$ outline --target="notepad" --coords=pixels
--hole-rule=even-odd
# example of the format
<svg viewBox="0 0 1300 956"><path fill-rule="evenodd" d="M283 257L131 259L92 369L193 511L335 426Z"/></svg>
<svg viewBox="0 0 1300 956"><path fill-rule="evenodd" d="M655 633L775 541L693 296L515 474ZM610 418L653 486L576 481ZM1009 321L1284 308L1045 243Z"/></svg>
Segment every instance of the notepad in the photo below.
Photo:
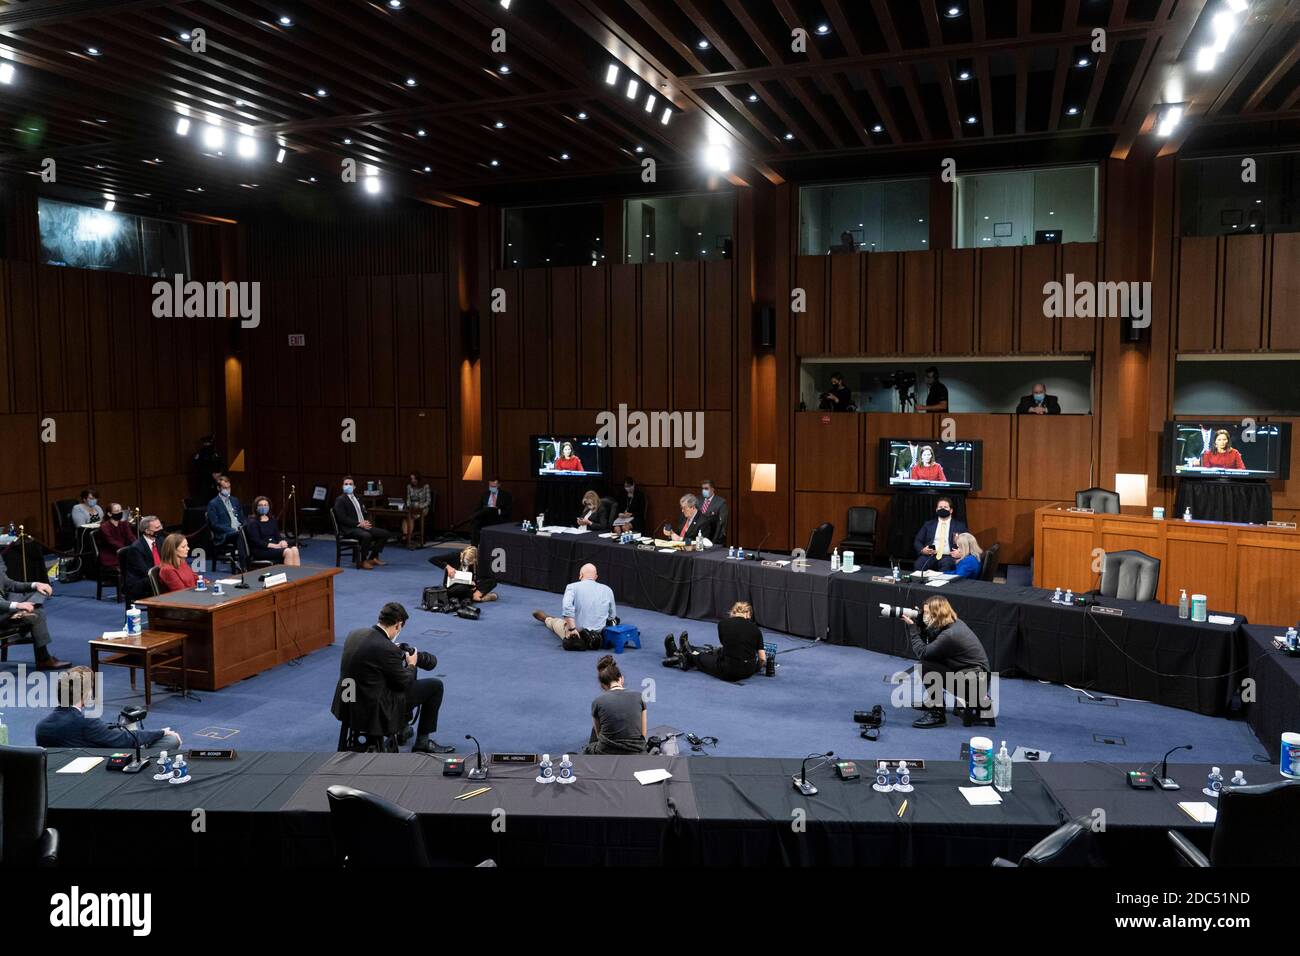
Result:
<svg viewBox="0 0 1300 956"><path fill-rule="evenodd" d="M1207 802L1201 801L1199 802L1181 802L1177 805L1194 820L1199 823L1214 823L1217 817L1217 809Z"/></svg>
<svg viewBox="0 0 1300 956"><path fill-rule="evenodd" d="M971 806L990 806L1002 804L1001 794L991 786L974 786L972 787L959 787L959 790Z"/></svg>
<svg viewBox="0 0 1300 956"><path fill-rule="evenodd" d="M229 578L221 579L217 582L225 586L234 586L242 583L242 578L236 578Z"/></svg>
<svg viewBox="0 0 1300 956"><path fill-rule="evenodd" d="M127 631L122 630L120 631L105 632L101 635L101 639L106 640L117 640L127 638L129 635Z"/></svg>
<svg viewBox="0 0 1300 956"><path fill-rule="evenodd" d="M104 757L94 757L86 756L75 758L63 767L57 770L57 773L64 774L84 774L104 761Z"/></svg>
<svg viewBox="0 0 1300 956"><path fill-rule="evenodd" d="M646 785L655 783L670 779L672 775L667 770L660 768L638 771L633 774L637 780L641 785Z"/></svg>
<svg viewBox="0 0 1300 956"><path fill-rule="evenodd" d="M1216 624L1230 626L1235 624L1236 620L1234 616L1226 615L1218 615L1212 614L1208 616L1208 622Z"/></svg>

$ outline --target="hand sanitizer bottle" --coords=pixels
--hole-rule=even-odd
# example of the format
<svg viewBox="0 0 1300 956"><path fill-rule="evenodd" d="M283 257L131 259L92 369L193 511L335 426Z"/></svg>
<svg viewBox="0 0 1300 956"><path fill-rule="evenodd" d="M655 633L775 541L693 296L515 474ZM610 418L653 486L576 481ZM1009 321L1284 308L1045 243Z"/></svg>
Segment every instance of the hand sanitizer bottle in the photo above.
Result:
<svg viewBox="0 0 1300 956"><path fill-rule="evenodd" d="M831 570L834 571L839 570L840 566L840 557L837 546L833 551L831 558Z"/></svg>
<svg viewBox="0 0 1300 956"><path fill-rule="evenodd" d="M539 765L539 773L535 781L544 784L554 783L555 780L552 761L549 754L544 754Z"/></svg>
<svg viewBox="0 0 1300 956"><path fill-rule="evenodd" d="M994 786L996 790L1004 793L1012 791L1012 775L1013 763L1006 747L1006 742L1002 740L999 752L994 759Z"/></svg>
<svg viewBox="0 0 1300 956"><path fill-rule="evenodd" d="M573 771L573 766L569 754L564 754L561 761L557 781L561 784L571 784L576 782L576 777Z"/></svg>
<svg viewBox="0 0 1300 956"><path fill-rule="evenodd" d="M1185 620L1189 618L1189 600L1186 590L1182 589L1180 595L1178 607L1178 618Z"/></svg>
<svg viewBox="0 0 1300 956"><path fill-rule="evenodd" d="M1185 510L1183 514L1183 519L1185 522L1189 522L1193 520L1191 510L1189 505Z"/></svg>
<svg viewBox="0 0 1300 956"><path fill-rule="evenodd" d="M153 776L156 781L168 780L172 775L172 769L173 763L166 750L160 752L157 765L159 771Z"/></svg>

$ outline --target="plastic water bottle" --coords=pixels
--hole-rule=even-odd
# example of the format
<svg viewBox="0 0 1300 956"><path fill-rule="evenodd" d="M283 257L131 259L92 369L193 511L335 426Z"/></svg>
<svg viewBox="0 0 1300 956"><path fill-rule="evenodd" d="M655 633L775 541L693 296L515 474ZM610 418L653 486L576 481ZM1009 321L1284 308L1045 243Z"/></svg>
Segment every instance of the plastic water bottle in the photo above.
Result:
<svg viewBox="0 0 1300 956"><path fill-rule="evenodd" d="M890 775L886 761L880 761L877 766L875 783L872 788L878 792L889 792L893 789L889 779Z"/></svg>
<svg viewBox="0 0 1300 956"><path fill-rule="evenodd" d="M1180 595L1178 609L1178 618L1185 620L1189 618L1189 600L1186 590L1182 589Z"/></svg>
<svg viewBox="0 0 1300 956"><path fill-rule="evenodd" d="M1067 588L1063 601L1066 605L1074 605L1074 594L1071 588Z"/></svg>
<svg viewBox="0 0 1300 956"><path fill-rule="evenodd" d="M729 546L727 558L730 559L734 559L735 555L735 546Z"/></svg>
<svg viewBox="0 0 1300 956"><path fill-rule="evenodd" d="M899 566L895 564L892 569L892 575L894 583L901 583L901 571Z"/></svg>
<svg viewBox="0 0 1300 956"><path fill-rule="evenodd" d="M560 764L558 776L558 783L563 784L571 784L576 782L576 776L574 775L573 766L569 754L564 754Z"/></svg>
<svg viewBox="0 0 1300 956"><path fill-rule="evenodd" d="M169 783L174 784L180 784L188 782L190 778L186 761L183 755L178 753L172 765L172 777Z"/></svg>
<svg viewBox="0 0 1300 956"><path fill-rule="evenodd" d="M1051 601L1058 604L1062 602L1063 593L1059 585L1055 590L1054 594Z"/></svg>
<svg viewBox="0 0 1300 956"><path fill-rule="evenodd" d="M141 612L137 606L132 604L126 613L126 630L129 635L135 636L141 634Z"/></svg>
<svg viewBox="0 0 1300 956"><path fill-rule="evenodd" d="M155 781L160 781L165 780L171 777L172 773L173 762L167 751L164 750L160 752L157 765L158 771L154 776Z"/></svg>
<svg viewBox="0 0 1300 956"><path fill-rule="evenodd" d="M840 569L840 556L837 548L835 548L831 557L831 570L835 571Z"/></svg>
<svg viewBox="0 0 1300 956"><path fill-rule="evenodd" d="M897 773L897 781L894 787L895 791L907 793L914 791L910 781L910 771L905 760L900 760Z"/></svg>
<svg viewBox="0 0 1300 956"><path fill-rule="evenodd" d="M1219 767L1212 767L1207 779L1207 784L1203 792L1210 796L1217 798L1221 793L1223 786L1223 778Z"/></svg>
<svg viewBox="0 0 1300 956"><path fill-rule="evenodd" d="M1295 651L1300 644L1300 635L1295 626L1290 626L1287 630L1285 638L1285 645L1288 650Z"/></svg>
<svg viewBox="0 0 1300 956"><path fill-rule="evenodd" d="M539 765L539 772L535 782L545 784L550 784L555 782L553 765L549 754L544 754L542 760Z"/></svg>
<svg viewBox="0 0 1300 956"><path fill-rule="evenodd" d="M1193 520L1191 510L1189 505L1185 510L1183 514L1183 519L1185 522L1189 522Z"/></svg>
<svg viewBox="0 0 1300 956"><path fill-rule="evenodd" d="M995 789L1004 793L1012 791L1012 777L1013 763L1006 746L1006 742L1002 740L999 752L994 759L994 777L993 781Z"/></svg>

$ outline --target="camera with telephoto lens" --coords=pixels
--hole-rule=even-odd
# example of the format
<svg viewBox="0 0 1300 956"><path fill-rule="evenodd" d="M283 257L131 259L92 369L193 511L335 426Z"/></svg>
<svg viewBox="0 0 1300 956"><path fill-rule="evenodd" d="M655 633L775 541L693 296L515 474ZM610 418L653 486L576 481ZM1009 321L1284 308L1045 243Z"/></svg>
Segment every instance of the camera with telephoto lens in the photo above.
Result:
<svg viewBox="0 0 1300 956"><path fill-rule="evenodd" d="M885 618L892 618L896 619L908 616L915 618L920 618L920 613L919 609L913 608L905 608L898 606L893 606L886 603L879 603L881 616Z"/></svg>
<svg viewBox="0 0 1300 956"><path fill-rule="evenodd" d="M408 657L412 654L416 654L416 668L423 670L430 671L435 669L437 665L437 657L430 652L417 650L413 645L404 642L397 644L404 655Z"/></svg>
<svg viewBox="0 0 1300 956"><path fill-rule="evenodd" d="M141 730L148 712L145 708L137 706L126 706L121 710L118 720L118 727L131 731Z"/></svg>

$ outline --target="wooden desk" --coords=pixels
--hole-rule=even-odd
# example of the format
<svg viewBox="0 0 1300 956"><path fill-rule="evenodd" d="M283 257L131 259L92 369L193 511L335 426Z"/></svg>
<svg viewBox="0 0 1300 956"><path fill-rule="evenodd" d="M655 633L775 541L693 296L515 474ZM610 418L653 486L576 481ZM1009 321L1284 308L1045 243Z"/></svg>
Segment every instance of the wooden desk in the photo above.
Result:
<svg viewBox="0 0 1300 956"><path fill-rule="evenodd" d="M416 526L413 530L413 539L418 528L419 541L422 548L426 542L425 531L425 521L427 510L416 512L403 508L396 508L385 506L368 507L369 516L373 522L378 523L381 519L390 518L395 519L398 527L397 532L400 536L402 519L415 514Z"/></svg>
<svg viewBox="0 0 1300 956"><path fill-rule="evenodd" d="M136 689L136 669L142 669L144 673L144 695L146 708L151 705L151 690L156 670L180 671L182 696L188 697L185 645L187 634L147 629L137 635L120 638L102 638L89 640L92 672L98 673L100 666L124 666L130 668L131 689ZM108 655L101 660L101 651Z"/></svg>
<svg viewBox="0 0 1300 956"><path fill-rule="evenodd" d="M1065 505L1049 505L1034 511L1034 586L1085 591L1097 587L1099 573L1093 570L1095 551L1138 550L1161 561L1157 601L1176 605L1181 589L1206 595L1210 610L1239 613L1255 624L1286 625L1300 619L1300 530L1204 521L1185 522L1180 519L1155 520L1147 514L1093 514L1068 511Z"/></svg>
<svg viewBox="0 0 1300 956"><path fill-rule="evenodd" d="M262 589L257 579L264 571L251 571L243 575L251 587L247 591L226 585L224 595L189 590L173 592L135 602L148 611L150 629L186 633L188 685L198 689L215 690L334 643L333 577L342 572L336 568L278 566L269 573L284 572L289 581L272 589Z"/></svg>

